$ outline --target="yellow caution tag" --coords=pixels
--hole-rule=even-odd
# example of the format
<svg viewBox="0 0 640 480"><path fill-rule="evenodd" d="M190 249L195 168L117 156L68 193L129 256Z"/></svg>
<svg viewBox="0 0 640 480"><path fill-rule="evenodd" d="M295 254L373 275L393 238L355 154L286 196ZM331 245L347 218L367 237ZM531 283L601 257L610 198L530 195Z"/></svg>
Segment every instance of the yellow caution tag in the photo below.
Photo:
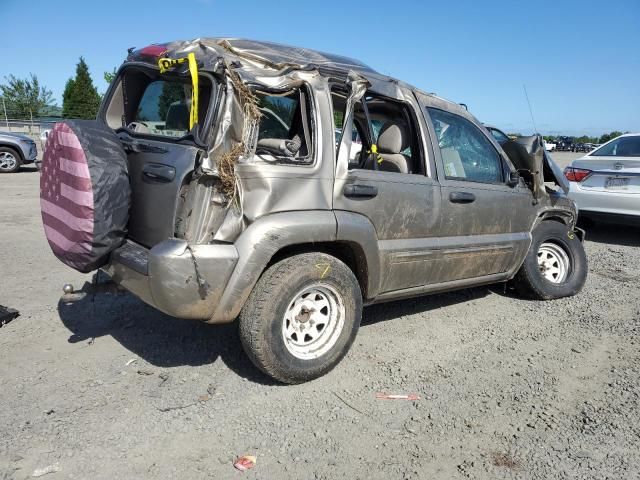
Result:
<svg viewBox="0 0 640 480"><path fill-rule="evenodd" d="M383 158L378 152L377 146L376 144L372 144L368 152L370 154L374 154L378 164L381 164L382 163L384 159Z"/></svg>
<svg viewBox="0 0 640 480"><path fill-rule="evenodd" d="M187 57L185 57L174 59L165 57L158 60L159 69L161 74L165 73L177 65L188 61L188 63L192 84L192 93L190 115L190 131L198 122L198 95L199 91L197 62L194 53L189 53Z"/></svg>

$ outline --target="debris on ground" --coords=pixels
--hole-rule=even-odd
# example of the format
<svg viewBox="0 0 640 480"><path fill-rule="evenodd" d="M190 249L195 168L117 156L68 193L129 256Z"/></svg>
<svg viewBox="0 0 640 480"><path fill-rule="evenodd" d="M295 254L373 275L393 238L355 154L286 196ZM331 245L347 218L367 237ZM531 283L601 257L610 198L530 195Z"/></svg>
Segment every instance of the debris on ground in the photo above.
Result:
<svg viewBox="0 0 640 480"><path fill-rule="evenodd" d="M58 463L57 463L41 468L35 469L31 476L34 477L40 477L51 473L55 473L60 471L61 469Z"/></svg>
<svg viewBox="0 0 640 480"><path fill-rule="evenodd" d="M0 327L4 326L19 316L20 314L18 310L0 305Z"/></svg>
<svg viewBox="0 0 640 480"><path fill-rule="evenodd" d="M200 402L192 402L182 405L163 407L156 407L159 411L164 413L167 412L175 410L180 410L188 408L198 404Z"/></svg>
<svg viewBox="0 0 640 480"><path fill-rule="evenodd" d="M135 358L131 358L133 359L128 360L125 365L126 366L128 366L137 361L137 359Z"/></svg>
<svg viewBox="0 0 640 480"><path fill-rule="evenodd" d="M146 369L138 369L137 372L140 375L147 376L151 376L155 374L156 373L152 370Z"/></svg>
<svg viewBox="0 0 640 480"><path fill-rule="evenodd" d="M256 463L256 457L251 455L245 455L235 459L234 466L237 470L241 471L245 471L250 469L254 467Z"/></svg>
<svg viewBox="0 0 640 480"><path fill-rule="evenodd" d="M360 414L364 415L366 414L359 409L354 406L337 393L335 392L332 393L343 403L348 407Z"/></svg>
<svg viewBox="0 0 640 480"><path fill-rule="evenodd" d="M511 454L507 453L502 453L494 452L491 457L491 461L494 466L508 468L506 469L516 470L521 467L520 462L516 459L513 458Z"/></svg>
<svg viewBox="0 0 640 480"><path fill-rule="evenodd" d="M399 400L408 400L413 401L421 399L417 394L389 394L378 392L376 395L376 399Z"/></svg>

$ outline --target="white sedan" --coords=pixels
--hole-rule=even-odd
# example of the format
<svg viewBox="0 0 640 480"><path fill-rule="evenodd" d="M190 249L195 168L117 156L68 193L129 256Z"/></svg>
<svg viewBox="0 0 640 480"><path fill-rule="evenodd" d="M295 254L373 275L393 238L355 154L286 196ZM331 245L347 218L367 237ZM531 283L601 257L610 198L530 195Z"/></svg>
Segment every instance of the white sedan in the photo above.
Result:
<svg viewBox="0 0 640 480"><path fill-rule="evenodd" d="M573 161L569 166L565 168L564 173L570 184L568 196L575 201L582 215L592 218L629 220L633 222L640 222L640 133L623 135L612 140L582 157Z"/></svg>

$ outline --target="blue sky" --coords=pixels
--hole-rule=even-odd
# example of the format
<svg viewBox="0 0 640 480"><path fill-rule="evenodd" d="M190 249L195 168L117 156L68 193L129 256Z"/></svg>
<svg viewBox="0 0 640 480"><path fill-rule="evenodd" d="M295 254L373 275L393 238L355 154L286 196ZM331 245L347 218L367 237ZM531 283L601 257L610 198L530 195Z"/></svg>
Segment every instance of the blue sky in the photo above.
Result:
<svg viewBox="0 0 640 480"><path fill-rule="evenodd" d="M156 0L152 2L112 0L101 2L72 0L40 1L0 0L0 16L3 26L1 82L10 73L22 78L32 72L52 91L59 104L66 79L73 75L79 56L84 56L100 92L107 90L102 73L122 63L128 47L142 47L152 43L205 36L231 36L276 41L356 57L380 71L451 100L465 103L479 119L512 132L530 133L533 129L523 90L526 84L538 129L544 133L597 134L613 130L640 131L640 0L471 1L333 1L282 1Z"/></svg>

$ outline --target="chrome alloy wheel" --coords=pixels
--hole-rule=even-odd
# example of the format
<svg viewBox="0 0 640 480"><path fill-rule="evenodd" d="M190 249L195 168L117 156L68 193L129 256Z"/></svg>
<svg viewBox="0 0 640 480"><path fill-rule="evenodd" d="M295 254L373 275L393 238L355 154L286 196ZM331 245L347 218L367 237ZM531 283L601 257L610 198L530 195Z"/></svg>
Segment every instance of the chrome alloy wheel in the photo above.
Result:
<svg viewBox="0 0 640 480"><path fill-rule="evenodd" d="M12 153L8 152L0 152L0 170L11 171L16 167L17 163L17 159Z"/></svg>
<svg viewBox="0 0 640 480"><path fill-rule="evenodd" d="M286 349L295 357L304 360L308 360L318 358L330 350L336 343L344 327L345 315L345 307L341 295L332 287L326 284L315 284L306 287L294 296L283 318L282 333Z"/></svg>
<svg viewBox="0 0 640 480"><path fill-rule="evenodd" d="M568 254L562 247L557 244L549 242L545 242L540 245L538 252L538 265L544 278L552 283L563 283L569 275L571 263Z"/></svg>

